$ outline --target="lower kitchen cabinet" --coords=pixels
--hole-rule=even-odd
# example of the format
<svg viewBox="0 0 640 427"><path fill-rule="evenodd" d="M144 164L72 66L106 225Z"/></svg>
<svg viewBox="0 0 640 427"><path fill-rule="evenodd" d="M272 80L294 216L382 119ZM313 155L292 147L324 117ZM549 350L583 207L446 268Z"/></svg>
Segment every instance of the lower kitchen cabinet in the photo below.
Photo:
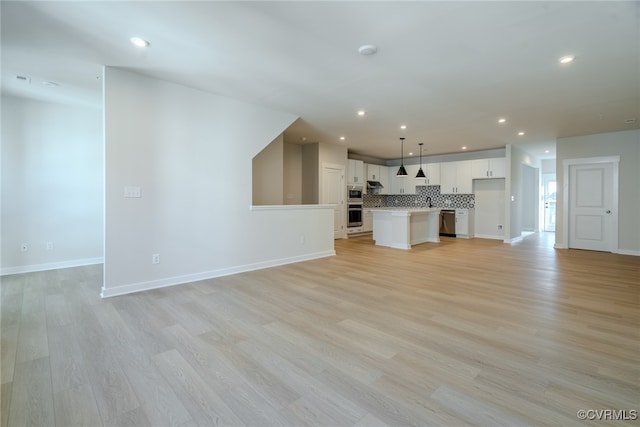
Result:
<svg viewBox="0 0 640 427"><path fill-rule="evenodd" d="M364 211L363 214L363 232L372 232L373 230L373 213L370 211Z"/></svg>
<svg viewBox="0 0 640 427"><path fill-rule="evenodd" d="M473 209L456 209L455 216L455 229L456 237L461 238L472 238L474 235L474 217L475 217Z"/></svg>

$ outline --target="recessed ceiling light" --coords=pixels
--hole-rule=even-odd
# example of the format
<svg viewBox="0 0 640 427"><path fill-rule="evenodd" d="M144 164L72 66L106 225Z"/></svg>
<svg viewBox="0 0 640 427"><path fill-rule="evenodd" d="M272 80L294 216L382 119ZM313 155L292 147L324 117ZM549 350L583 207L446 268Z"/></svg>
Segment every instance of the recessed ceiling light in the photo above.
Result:
<svg viewBox="0 0 640 427"><path fill-rule="evenodd" d="M366 112L363 110L359 110L357 113L358 116L365 116Z"/></svg>
<svg viewBox="0 0 640 427"><path fill-rule="evenodd" d="M574 61L575 57L574 55L567 55L560 58L559 57L559 62L562 64L566 64L570 63Z"/></svg>
<svg viewBox="0 0 640 427"><path fill-rule="evenodd" d="M345 137L344 136L340 136L339 139L343 141L345 140Z"/></svg>
<svg viewBox="0 0 640 427"><path fill-rule="evenodd" d="M412 156L413 154L413 152L409 152L409 155Z"/></svg>
<svg viewBox="0 0 640 427"><path fill-rule="evenodd" d="M406 125L402 125L401 124L400 129L404 129L403 130L407 128L407 126Z"/></svg>
<svg viewBox="0 0 640 427"><path fill-rule="evenodd" d="M366 44L359 47L358 52L362 55L368 56L373 55L377 52L377 47L374 45L370 44Z"/></svg>
<svg viewBox="0 0 640 427"><path fill-rule="evenodd" d="M519 133L518 131L518 136L524 136L525 134L525 132L521 131Z"/></svg>
<svg viewBox="0 0 640 427"><path fill-rule="evenodd" d="M467 148L467 146L462 146L461 148L462 150L466 150Z"/></svg>
<svg viewBox="0 0 640 427"><path fill-rule="evenodd" d="M132 44L133 44L138 47L142 48L147 47L150 45L150 42L146 40L139 37L132 37L130 40Z"/></svg>
<svg viewBox="0 0 640 427"><path fill-rule="evenodd" d="M506 122L506 118L499 118L498 121L498 123L502 123L501 124Z"/></svg>
<svg viewBox="0 0 640 427"><path fill-rule="evenodd" d="M547 153L551 152L548 150L543 151L546 153Z"/></svg>

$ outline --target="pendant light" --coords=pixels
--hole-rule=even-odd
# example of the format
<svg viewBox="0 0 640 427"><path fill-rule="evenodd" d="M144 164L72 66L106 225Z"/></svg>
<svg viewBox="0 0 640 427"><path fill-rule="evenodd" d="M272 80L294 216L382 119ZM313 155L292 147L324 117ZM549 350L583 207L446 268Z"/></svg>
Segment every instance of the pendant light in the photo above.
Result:
<svg viewBox="0 0 640 427"><path fill-rule="evenodd" d="M398 171L396 176L399 177L405 177L408 175L403 163L403 144L405 139L404 137L400 137L401 143L401 165Z"/></svg>
<svg viewBox="0 0 640 427"><path fill-rule="evenodd" d="M420 149L420 167L418 172L417 173L416 178L426 178L426 176L422 168L422 155L423 143L419 143Z"/></svg>

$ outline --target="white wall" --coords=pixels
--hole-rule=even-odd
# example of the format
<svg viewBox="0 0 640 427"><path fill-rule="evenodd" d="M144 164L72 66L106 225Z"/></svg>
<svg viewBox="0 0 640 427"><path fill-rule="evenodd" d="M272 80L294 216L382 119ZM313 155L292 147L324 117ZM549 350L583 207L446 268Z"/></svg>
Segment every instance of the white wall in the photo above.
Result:
<svg viewBox="0 0 640 427"><path fill-rule="evenodd" d="M284 143L284 204L289 205L295 205L302 204L302 146L299 144Z"/></svg>
<svg viewBox="0 0 640 427"><path fill-rule="evenodd" d="M283 204L284 194L283 196L284 158L284 148L283 135L281 134L254 157L252 161L252 201L253 205L279 205Z"/></svg>
<svg viewBox="0 0 640 427"><path fill-rule="evenodd" d="M103 297L186 282L333 254L333 210L329 207L290 208L286 210L250 210L252 179L250 173L253 157L280 134L297 118L293 115L269 110L114 68L106 67L104 77L106 170L106 221L105 268ZM143 197L131 199L122 197L124 186L141 186ZM160 254L160 264L151 264L152 254Z"/></svg>
<svg viewBox="0 0 640 427"><path fill-rule="evenodd" d="M639 255L640 251L640 190L640 130L624 131L598 134L579 137L562 138L558 139L556 149L557 158L556 162L557 189L556 243L558 247L568 247L563 240L563 230L564 226L563 215L564 181L563 160L583 158L620 155L619 172L619 203L618 216L619 226L618 245L621 252Z"/></svg>
<svg viewBox="0 0 640 427"><path fill-rule="evenodd" d="M89 264L103 262L103 162L102 115L100 109L55 104L2 95L2 212L1 216L2 238L1 274L9 274ZM21 252L21 243L28 243L28 252ZM47 242L54 245L47 251Z"/></svg>
<svg viewBox="0 0 640 427"><path fill-rule="evenodd" d="M526 206L522 197L530 197L529 190L522 187L527 184L523 176L522 165L525 165L540 169L540 160L517 146L510 144L506 146L507 172L505 190L505 202L506 212L505 221L506 223L505 242L512 242L521 239L523 228L523 210Z"/></svg>
<svg viewBox="0 0 640 427"><path fill-rule="evenodd" d="M479 238L504 239L505 209L505 179L477 179L473 181L473 189L475 197L475 236ZM502 225L502 230L499 229L498 225Z"/></svg>

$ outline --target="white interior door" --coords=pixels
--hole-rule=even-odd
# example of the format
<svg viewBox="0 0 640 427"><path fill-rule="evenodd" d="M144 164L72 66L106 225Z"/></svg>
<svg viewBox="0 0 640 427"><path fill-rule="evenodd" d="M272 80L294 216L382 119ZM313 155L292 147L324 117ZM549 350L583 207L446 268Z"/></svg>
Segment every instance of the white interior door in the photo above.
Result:
<svg viewBox="0 0 640 427"><path fill-rule="evenodd" d="M322 204L335 204L334 217L334 238L345 238L345 201L346 189L344 175L344 167L337 165L328 166L326 164L323 168Z"/></svg>
<svg viewBox="0 0 640 427"><path fill-rule="evenodd" d="M617 221L614 221L614 214L617 210L617 206L614 206L614 194L613 165L609 163L595 163L593 164L578 164L569 166L569 248L585 249L610 252L614 249L612 246L613 234L617 232Z"/></svg>
<svg viewBox="0 0 640 427"><path fill-rule="evenodd" d="M544 203L544 231L554 232L556 228L556 195L557 191L556 186L556 173L551 174L545 174L543 179Z"/></svg>

